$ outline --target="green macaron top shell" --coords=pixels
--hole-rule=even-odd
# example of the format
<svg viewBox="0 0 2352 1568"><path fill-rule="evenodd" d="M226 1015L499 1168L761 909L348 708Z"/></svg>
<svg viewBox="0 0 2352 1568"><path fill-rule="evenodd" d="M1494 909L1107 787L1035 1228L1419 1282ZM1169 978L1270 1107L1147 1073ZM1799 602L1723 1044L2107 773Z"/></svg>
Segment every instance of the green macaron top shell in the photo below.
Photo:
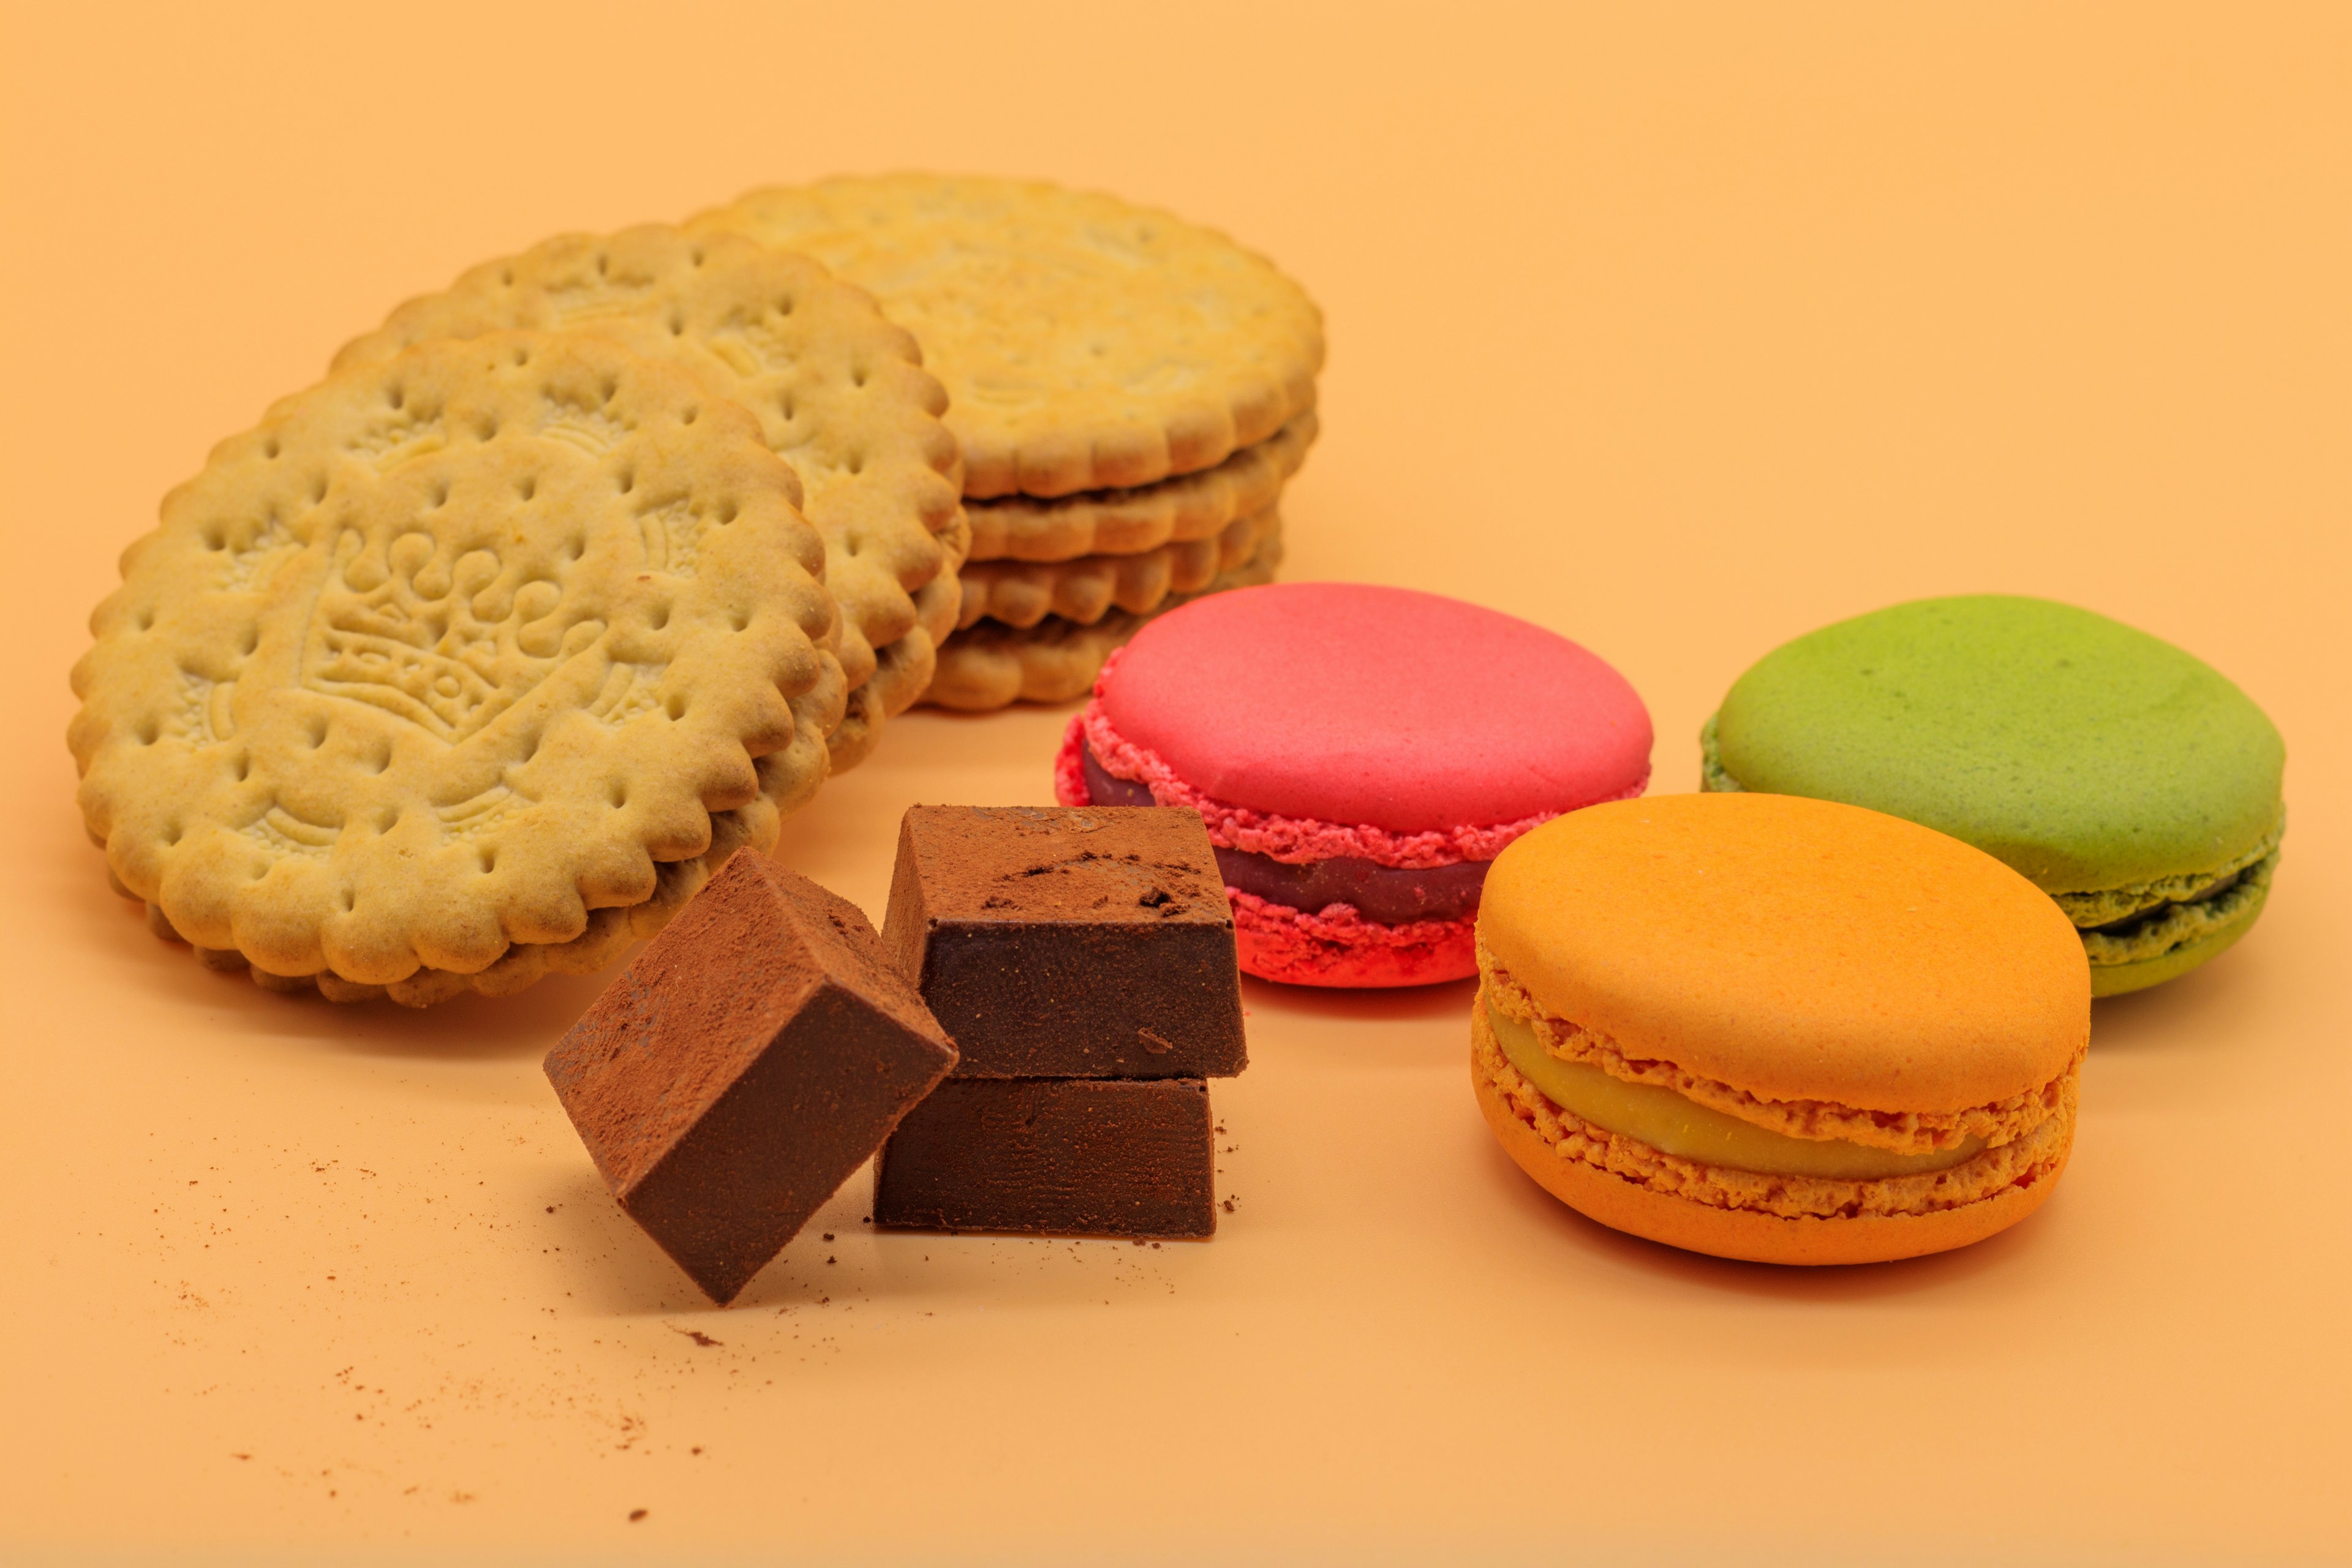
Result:
<svg viewBox="0 0 2352 1568"><path fill-rule="evenodd" d="M1839 800L1918 822L1982 848L2054 895L2165 886L2171 898L2266 859L2282 832L2284 741L2263 711L2220 672L2162 640L2088 611L2028 596L1972 595L1911 602L1833 625L1778 647L1743 675L1726 696L1707 735L1708 785Z"/></svg>

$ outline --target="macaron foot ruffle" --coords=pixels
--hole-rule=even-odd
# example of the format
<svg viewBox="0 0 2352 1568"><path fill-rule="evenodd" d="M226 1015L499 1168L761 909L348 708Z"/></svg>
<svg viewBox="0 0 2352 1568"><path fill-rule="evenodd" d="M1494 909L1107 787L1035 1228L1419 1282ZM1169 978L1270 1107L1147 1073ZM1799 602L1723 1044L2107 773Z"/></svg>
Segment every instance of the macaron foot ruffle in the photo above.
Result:
<svg viewBox="0 0 2352 1568"><path fill-rule="evenodd" d="M1234 909L1240 968L1245 973L1279 983L1330 987L1398 987L1443 983L1475 974L1475 916L1448 921L1428 920L1391 926L1368 920L1350 905L1334 902L1318 911L1298 910L1230 887L1226 889Z"/></svg>
<svg viewBox="0 0 2352 1568"><path fill-rule="evenodd" d="M1067 807L1084 807L1093 804L1084 771L1084 716L1082 712L1072 717L1054 763L1055 793L1057 803Z"/></svg>

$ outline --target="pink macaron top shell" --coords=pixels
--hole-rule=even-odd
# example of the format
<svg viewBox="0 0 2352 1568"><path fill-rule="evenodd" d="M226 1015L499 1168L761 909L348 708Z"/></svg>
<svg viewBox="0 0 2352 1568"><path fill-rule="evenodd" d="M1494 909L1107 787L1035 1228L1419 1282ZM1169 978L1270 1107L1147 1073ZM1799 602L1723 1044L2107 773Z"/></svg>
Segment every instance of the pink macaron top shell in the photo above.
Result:
<svg viewBox="0 0 2352 1568"><path fill-rule="evenodd" d="M1560 814L1544 811L1504 824L1483 824L1412 832L1257 810L1219 799L1192 786L1155 753L1127 740L1111 726L1098 696L1071 724L1056 763L1056 796L1066 805L1089 802L1078 752L1083 746L1112 777L1146 785L1157 805L1186 806L1202 814L1213 845L1293 864L1340 858L1360 858L1394 868L1430 868L1470 860L1492 860L1515 839Z"/></svg>
<svg viewBox="0 0 2352 1568"><path fill-rule="evenodd" d="M1644 706L1628 682L1601 659L1559 635L1496 611L1419 591L1363 584L1301 582L1245 588L1199 599L1147 625L1097 679L1097 708L1119 737L1156 757L1200 795L1259 812L1418 835L1511 825L1638 793L1646 782L1653 730Z"/></svg>

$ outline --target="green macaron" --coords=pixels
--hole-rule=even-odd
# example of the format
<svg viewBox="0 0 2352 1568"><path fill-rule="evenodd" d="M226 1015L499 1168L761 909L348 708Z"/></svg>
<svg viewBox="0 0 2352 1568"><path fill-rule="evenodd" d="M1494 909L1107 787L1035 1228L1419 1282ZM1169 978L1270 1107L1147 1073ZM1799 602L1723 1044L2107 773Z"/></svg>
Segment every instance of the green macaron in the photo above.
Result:
<svg viewBox="0 0 2352 1568"><path fill-rule="evenodd" d="M1738 679L1703 730L1703 788L1805 795L1860 805L1927 825L1994 855L2053 897L2083 936L2095 995L2111 995L2166 982L2219 954L2251 929L2268 894L2284 826L2282 738L2263 711L2221 674L2170 644L2088 611L2031 597L1972 595L1906 603L1822 628L1772 651Z"/></svg>

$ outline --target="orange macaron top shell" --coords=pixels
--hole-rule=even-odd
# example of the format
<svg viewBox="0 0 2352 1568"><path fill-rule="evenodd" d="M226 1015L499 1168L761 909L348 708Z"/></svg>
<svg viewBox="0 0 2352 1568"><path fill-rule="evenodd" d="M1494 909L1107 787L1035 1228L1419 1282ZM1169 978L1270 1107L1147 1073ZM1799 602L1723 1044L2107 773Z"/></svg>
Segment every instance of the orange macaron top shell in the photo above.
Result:
<svg viewBox="0 0 2352 1568"><path fill-rule="evenodd" d="M1885 1112L1962 1110L2042 1087L2067 1070L2088 1039L2090 981L2079 938L2048 895L1990 855L1926 827L1865 809L1811 798L1739 794L1656 796L1587 807L1520 837L1493 864L1478 920L1481 942L1549 1013L1611 1038L1629 1057L1662 1060L1764 1099L1825 1101Z"/></svg>

